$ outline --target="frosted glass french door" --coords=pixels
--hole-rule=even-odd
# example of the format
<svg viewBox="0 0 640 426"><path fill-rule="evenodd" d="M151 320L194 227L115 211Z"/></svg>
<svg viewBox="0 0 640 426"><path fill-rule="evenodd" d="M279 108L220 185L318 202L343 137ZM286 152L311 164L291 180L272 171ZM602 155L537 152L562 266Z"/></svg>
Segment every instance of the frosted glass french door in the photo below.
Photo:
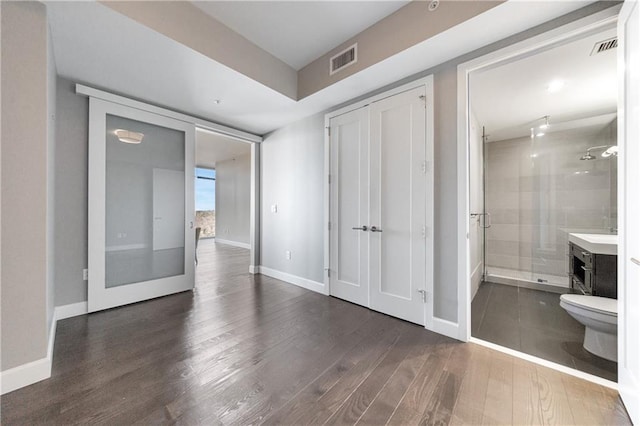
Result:
<svg viewBox="0 0 640 426"><path fill-rule="evenodd" d="M89 158L89 265L88 306L89 312L110 308L192 289L194 284L195 233L193 229L194 217L194 126L188 123L102 100L90 98ZM140 141L130 140L131 134L143 137Z"/></svg>

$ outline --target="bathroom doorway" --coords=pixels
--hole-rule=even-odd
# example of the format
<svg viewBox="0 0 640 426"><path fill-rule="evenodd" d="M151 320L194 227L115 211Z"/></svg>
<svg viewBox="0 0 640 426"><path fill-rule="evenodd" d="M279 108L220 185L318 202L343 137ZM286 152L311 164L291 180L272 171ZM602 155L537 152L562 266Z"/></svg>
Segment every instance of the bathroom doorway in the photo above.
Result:
<svg viewBox="0 0 640 426"><path fill-rule="evenodd" d="M615 339L617 329L615 303L602 306L616 298L615 264L617 221L617 112L616 27L611 24L561 41L529 53L516 56L469 73L469 159L470 321L472 338L523 353L613 382L617 379L616 355L590 346L584 338L592 333L590 312L606 315L610 331L605 338ZM613 267L599 265L584 258L613 262ZM574 251L584 262L574 264ZM583 306L596 301L597 306ZM614 339L608 346L616 346Z"/></svg>

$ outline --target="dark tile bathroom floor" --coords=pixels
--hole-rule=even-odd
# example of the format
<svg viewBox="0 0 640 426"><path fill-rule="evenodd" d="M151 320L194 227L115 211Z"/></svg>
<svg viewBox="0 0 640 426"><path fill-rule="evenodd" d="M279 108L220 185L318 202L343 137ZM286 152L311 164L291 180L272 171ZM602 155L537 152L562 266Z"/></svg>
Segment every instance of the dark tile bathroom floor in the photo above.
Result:
<svg viewBox="0 0 640 426"><path fill-rule="evenodd" d="M559 294L487 282L482 282L471 306L472 328L472 336L490 342L532 355L617 382L617 364L593 355L586 351L582 346L584 335L584 326L569 316L559 304Z"/></svg>

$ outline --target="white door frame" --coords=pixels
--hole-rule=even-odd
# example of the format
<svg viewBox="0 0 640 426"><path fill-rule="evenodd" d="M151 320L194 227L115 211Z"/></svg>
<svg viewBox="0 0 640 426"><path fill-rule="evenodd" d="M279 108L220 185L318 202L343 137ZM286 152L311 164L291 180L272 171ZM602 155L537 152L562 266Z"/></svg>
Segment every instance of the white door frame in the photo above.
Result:
<svg viewBox="0 0 640 426"><path fill-rule="evenodd" d="M254 274L258 273L259 257L259 240L260 232L259 223L260 211L259 183L260 171L260 149L259 145L264 139L260 136L239 130L185 114L138 101L80 84L76 84L76 93L93 98L100 99L185 122L193 125L198 129L230 137L242 142L251 143L251 173L250 204L250 260L249 273Z"/></svg>
<svg viewBox="0 0 640 426"><path fill-rule="evenodd" d="M332 118L366 106L372 103L421 86L425 86L426 98L426 150L427 172L426 178L427 202L425 223L427 228L426 235L426 245L427 257L425 266L427 271L426 278L426 289L428 296L425 312L425 328L432 330L434 326L433 315L433 300L434 276L433 272L434 234L434 161L434 104L433 75L429 75L341 108L330 112L325 115L324 160L324 232L324 283L323 294L330 295L330 282L329 278L330 258L330 233L329 229L330 215L330 151L331 147L329 134L330 122Z"/></svg>
<svg viewBox="0 0 640 426"><path fill-rule="evenodd" d="M471 339L471 310L470 289L471 283L469 225L470 209L469 176L470 172L469 155L470 150L469 119L469 74L475 71L502 63L520 57L524 57L535 54L542 49L589 33L601 31L607 28L615 28L618 13L622 5L618 5L554 29L545 33L458 65L458 78L457 91L458 95L457 144L458 214L457 222L458 260L458 339L466 342Z"/></svg>
<svg viewBox="0 0 640 426"><path fill-rule="evenodd" d="M636 152L638 142L627 138L629 128L637 125L637 117L632 118L629 110L632 98L639 93L632 93L626 84L632 72L627 64L627 54L639 54L631 46L637 46L638 40L629 42L623 34L629 24L637 28L640 24L637 20L640 4L636 2L625 1L619 18L618 34L619 34L618 63L628 66L618 68L619 82L625 82L619 85L618 134L619 158L623 161L618 161L618 231L618 297L622 299L618 306L618 374L619 392L631 419L636 424L640 424L640 385L635 368L632 349L637 349L637 335L633 334L637 329L637 324L634 324L633 311L637 312L638 307L626 295L631 286L636 286L640 283L631 281L630 275L635 276L636 265L632 264L632 256L638 256L629 250L634 248L632 240L639 235L632 235L627 228L638 219L629 215L633 206L633 192L636 188L637 182L632 181L635 177L628 169L635 166L636 158L631 157ZM628 347L627 342L633 342Z"/></svg>

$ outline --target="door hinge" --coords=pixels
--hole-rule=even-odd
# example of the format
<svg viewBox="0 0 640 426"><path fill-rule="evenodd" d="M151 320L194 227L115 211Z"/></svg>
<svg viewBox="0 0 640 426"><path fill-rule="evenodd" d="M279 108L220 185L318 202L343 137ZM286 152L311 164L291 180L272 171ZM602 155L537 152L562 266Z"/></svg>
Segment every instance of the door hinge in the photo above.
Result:
<svg viewBox="0 0 640 426"><path fill-rule="evenodd" d="M328 222L328 230L331 231L331 222Z"/></svg>
<svg viewBox="0 0 640 426"><path fill-rule="evenodd" d="M419 294L420 293L422 300L422 302L425 303L427 302L427 291L422 289L418 289L420 290L417 290Z"/></svg>
<svg viewBox="0 0 640 426"><path fill-rule="evenodd" d="M331 275L331 270L329 269L327 269L327 275L330 279Z"/></svg>
<svg viewBox="0 0 640 426"><path fill-rule="evenodd" d="M426 110L427 104L427 99L425 95L420 95L419 98L422 102L423 100L423 105Z"/></svg>
<svg viewBox="0 0 640 426"><path fill-rule="evenodd" d="M421 165L421 169L423 174L427 174L429 167L428 161L424 160Z"/></svg>
<svg viewBox="0 0 640 426"><path fill-rule="evenodd" d="M330 137L331 135L331 127L326 127L328 136Z"/></svg>
<svg viewBox="0 0 640 426"><path fill-rule="evenodd" d="M422 238L425 239L427 238L427 228L428 227L424 226L422 228Z"/></svg>
<svg viewBox="0 0 640 426"><path fill-rule="evenodd" d="M328 183L330 186L331 182L331 174L329 174L328 177Z"/></svg>

